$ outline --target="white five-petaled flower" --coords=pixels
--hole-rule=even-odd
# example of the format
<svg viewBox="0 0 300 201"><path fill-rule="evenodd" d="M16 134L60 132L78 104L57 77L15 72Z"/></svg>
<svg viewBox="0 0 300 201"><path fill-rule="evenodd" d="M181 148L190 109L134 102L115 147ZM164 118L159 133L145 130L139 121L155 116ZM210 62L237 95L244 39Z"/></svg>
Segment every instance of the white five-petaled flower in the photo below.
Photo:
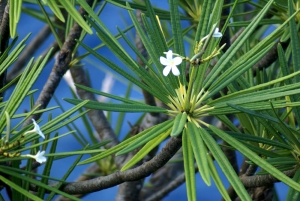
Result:
<svg viewBox="0 0 300 201"><path fill-rule="evenodd" d="M166 55L166 58L161 56L160 59L160 63L166 67L163 70L163 75L166 76L168 75L171 70L172 70L172 72L175 76L179 76L180 75L180 71L178 70L177 65L181 64L182 60L182 58L181 57L177 57L173 58L173 55L172 50L169 50Z"/></svg>
<svg viewBox="0 0 300 201"><path fill-rule="evenodd" d="M23 156L28 157L35 159L38 163L41 163L46 162L47 158L44 156L45 152L46 151L38 151L36 155L32 155L28 154Z"/></svg>
<svg viewBox="0 0 300 201"><path fill-rule="evenodd" d="M25 135L31 133L36 133L40 135L44 140L45 138L45 137L41 130L40 129L39 125L38 125L34 119L32 119L34 126L34 128L32 130L25 132Z"/></svg>

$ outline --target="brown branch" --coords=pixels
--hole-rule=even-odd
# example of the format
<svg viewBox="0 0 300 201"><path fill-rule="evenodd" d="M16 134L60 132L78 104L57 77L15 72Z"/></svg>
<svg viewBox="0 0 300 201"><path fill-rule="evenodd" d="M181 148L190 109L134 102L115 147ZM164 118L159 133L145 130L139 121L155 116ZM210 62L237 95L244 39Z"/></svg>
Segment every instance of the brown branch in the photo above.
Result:
<svg viewBox="0 0 300 201"><path fill-rule="evenodd" d="M69 68L69 64L72 58L72 52L76 45L76 41L80 36L82 29L79 24L75 23L74 24L74 25L70 31L67 38L64 43L62 48L58 54L54 65L51 73L38 98L35 104L34 108L35 108L39 105L39 109L43 109L46 108L52 97L62 78L65 73ZM24 124L24 126L28 125L31 123L31 119L39 119L39 117L43 114L39 113L41 114L35 114L31 116L32 117L27 119L27 120ZM85 10L81 7L80 6L79 12L82 17L86 14L87 14ZM92 4L93 0L87 0L87 2L90 6Z"/></svg>
<svg viewBox="0 0 300 201"><path fill-rule="evenodd" d="M7 0L4 0L0 1L0 24L2 24L3 15L4 15L7 4Z"/></svg>
<svg viewBox="0 0 300 201"><path fill-rule="evenodd" d="M180 149L182 141L181 138L173 137L166 143L164 147L154 158L140 166L123 172L117 172L107 176L100 177L86 181L66 183L61 186L60 190L61 190L69 194L85 194L98 191L115 186L124 182L135 181L148 176L166 164L174 155ZM55 186L54 182L51 186ZM38 190L34 188L33 190Z"/></svg>
<svg viewBox="0 0 300 201"><path fill-rule="evenodd" d="M3 53L7 47L8 45L10 35L9 28L9 5L6 5L5 8L3 15L1 17L1 24L0 28L1 40L1 44L0 49L1 53ZM2 8L4 6L2 1L0 8L1 7Z"/></svg>
<svg viewBox="0 0 300 201"><path fill-rule="evenodd" d="M163 199L166 196L172 191L174 190L185 182L185 173L183 172L176 178L170 182L169 182L161 188L154 192L148 197L145 199L143 200L146 201L154 201Z"/></svg>
<svg viewBox="0 0 300 201"><path fill-rule="evenodd" d="M91 122L98 134L101 140L111 140L111 141L108 145L107 143L107 148L111 148L119 143L119 141L111 127L104 114L103 111L99 110L90 110L87 114ZM91 86L84 71L82 67L72 67L70 70L74 83L89 87ZM76 89L79 96L82 100L92 100L97 101L95 96L93 93L89 92L77 87ZM125 159L124 157L118 157L115 161L118 167L119 166L120 167L123 163Z"/></svg>
<svg viewBox="0 0 300 201"><path fill-rule="evenodd" d="M3 1L1 2L0 3L0 11L1 15L0 17L1 21L0 28L0 51L2 55L6 49L8 45L10 36L9 27L9 4L7 4L7 1ZM0 76L0 88L3 88L6 84L7 83L6 78L7 70L5 70ZM3 93L0 93L0 96L3 97Z"/></svg>
<svg viewBox="0 0 300 201"><path fill-rule="evenodd" d="M253 188L257 187L268 186L271 184L275 183L280 181L272 175L268 174L269 175L258 175L248 176L244 175L240 176L240 178L242 182L246 189L247 188ZM287 176L292 178L297 170L298 169L294 169L292 170L284 171L283 173Z"/></svg>
<svg viewBox="0 0 300 201"><path fill-rule="evenodd" d="M288 41L284 42L277 41L267 54L262 58L252 67L253 75L255 76L258 69L260 71L268 67L274 62L278 59L278 55L277 48L279 43L281 44L284 49L286 49L289 43L289 39Z"/></svg>
<svg viewBox="0 0 300 201"><path fill-rule="evenodd" d="M149 182L150 185L145 186L142 190L140 198L140 200L146 200L157 192L163 189L175 180L179 175L183 174L183 163L179 162L177 163L169 163L167 164L162 168L152 174L150 179ZM175 160L179 158L183 158L181 154L177 154L170 160Z"/></svg>

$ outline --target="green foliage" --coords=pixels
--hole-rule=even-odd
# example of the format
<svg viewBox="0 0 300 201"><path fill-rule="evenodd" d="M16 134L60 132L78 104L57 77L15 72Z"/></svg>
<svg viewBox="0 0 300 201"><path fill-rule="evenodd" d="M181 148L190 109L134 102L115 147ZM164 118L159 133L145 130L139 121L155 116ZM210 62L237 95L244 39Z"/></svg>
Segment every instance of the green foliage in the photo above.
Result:
<svg viewBox="0 0 300 201"><path fill-rule="evenodd" d="M111 61L107 61L92 49L83 44L82 46L113 69L150 93L167 105L169 109L165 112L171 116L175 117L171 133L168 126L161 127L155 126L142 137L132 139L130 143L123 143L99 155L86 160L82 164L98 160L112 153L123 154L133 150L142 145L147 144L121 170L127 169L140 160L152 149L163 140L168 132L174 137L180 135L183 131L183 157L186 176L188 200L196 200L196 195L193 163L195 159L201 176L206 183L210 186L210 175L216 182L217 177L208 170L211 158L207 158L207 153L211 152L236 192L243 201L251 199L216 141L211 136L212 132L221 138L265 170L294 189L300 189L298 184L284 175L276 165L268 160L264 160L264 157L275 157L278 150L287 148L297 156L299 143L295 136L299 132L281 120L282 108L298 107L299 103L297 98L287 102L285 97L294 96L299 93L297 82L284 85L280 84L298 76L299 72L296 68L293 74L277 77L277 79L259 83L253 86L253 81L249 82L245 76L249 69L266 55L274 45L274 40L285 30L288 23L295 27L293 19L298 12L290 11L290 17L286 20L271 34L256 44L246 52L241 54L240 50L258 27L274 2L270 1L262 7L257 15L225 53L221 53L218 45L220 41L213 38L215 29L221 17L219 9L222 5L222 1L217 1L215 4L211 1L198 2L202 7L192 6L189 1L180 1L179 5L191 16L196 18L201 13L194 41L194 55L189 58L185 56L185 51L178 7L178 1L170 1L170 16L173 35L172 49L176 52L175 56L180 56L184 62L179 66L180 74L178 78L172 75L165 77L162 73L163 67L159 62L159 57L168 50L166 39L160 26L159 15L151 6L149 1L145 1L149 21L144 14L142 17L146 32L142 27L131 10L131 5L127 4L128 11L133 22L149 55L149 60L141 56L149 72L135 62L124 50L113 35L101 24L101 27L91 20L89 20L99 37L107 46L123 63L146 83L147 87L138 80L132 77ZM222 131L214 126L200 119L205 116L210 115L222 116L227 114L236 114L245 128L249 136ZM138 105L130 106L130 104L100 103L93 102L93 107L110 111L135 112L139 107L146 111L146 107ZM209 63L214 58L218 58L216 64L208 73ZM218 98L214 98L225 87L229 90L229 94L223 94ZM186 63L190 63L189 74L189 80L186 80ZM269 135L258 135L261 131L265 132L269 130ZM209 19L209 9L213 10L213 15ZM275 154L269 151L272 147L276 148ZM154 147L149 145L152 141L157 142ZM72 100L67 101L76 104L80 101ZM291 36L295 36L296 31L291 31ZM128 42L125 35L121 33L122 37ZM148 112L158 112L154 108ZM270 20L266 23L279 23ZM133 51L137 53L136 49L130 45ZM123 103L131 100L122 99ZM259 123L261 130L256 130ZM260 158L257 153L265 155ZM206 12L202 13L200 9L205 9ZM274 128L269 127L270 121ZM225 118L223 122L229 124ZM262 143L266 145L256 147ZM254 79L253 74L249 79ZM249 142L254 142L247 147ZM295 41L294 46L299 45ZM291 165L295 165L295 159ZM231 24L236 27L240 25ZM293 147L292 151L289 146Z"/></svg>
<svg viewBox="0 0 300 201"><path fill-rule="evenodd" d="M57 193L75 201L80 199L59 189L76 166L96 162L103 174L109 174L117 170L116 158L132 152L133 156L120 167L120 174L136 165L169 138L182 138L183 161L188 201L197 200L195 170L198 170L203 181L209 186L214 182L225 200L231 200L216 168L218 165L241 200L252 200L246 188L221 148L236 150L248 159L248 164L262 168L255 174L260 175L267 174L290 186L286 200L299 200L300 178L299 166L300 144L299 140L300 104L299 100L300 84L299 1L262 0L257 2L236 0L226 5L223 0L169 0L169 10L152 7L150 0L128 2L123 0L105 1L96 13L98 2L94 0L91 7L85 0L70 1L41 0L10 0L9 24L10 35L13 40L0 56L0 74L4 74L7 70L19 57L29 36L18 42L17 27L22 10L48 24L60 48L64 44L59 32L63 30L68 37L75 21L84 31L78 39L68 66L75 68L83 58L90 54L105 65L130 82L124 97L96 90L76 83L76 88L109 98L112 102L103 102L66 97L63 100L75 106L52 119L51 115L41 128L31 125L19 128L32 114L47 112L55 107L41 110L37 107L33 108L32 94L37 91L31 88L52 56L51 49L44 58L31 59L22 74L0 89L1 93L14 84L17 85L7 100L1 101L0 128L1 134L0 145L0 172L13 178L9 180L0 174L0 180L13 189L13 200L51 200ZM107 120L112 112L120 112L115 129L115 138L119 137L126 113L162 113L168 116L168 120L157 123L134 135L129 134L118 144L108 149L99 149L110 141L98 142L85 115L90 109L108 111ZM133 23L123 30L117 28L118 34L114 35L98 16L106 6L106 2L125 10ZM74 155L79 155L61 179L49 177L55 161ZM59 140L69 134L73 135L83 147L75 151L56 153ZM130 93L133 87L138 87L154 97L159 106L145 102L130 99ZM38 153L48 149L47 158L42 174L32 173L33 158L38 162L46 159ZM146 50L147 56L140 51L128 36L134 28ZM252 68L262 61L277 47L274 61L262 70ZM93 48L85 44L83 40L87 33L93 34L93 29L101 44ZM27 113L15 114L27 97L31 98L31 111ZM78 129L74 122L78 118L83 119L90 140L81 131L75 132L71 127ZM109 59L96 51L105 46L116 59ZM208 116L218 120L228 128L223 129L206 120ZM265 37L261 37L267 28L276 24L276 29ZM38 5L41 11L23 7L27 3ZM77 57L76 51L80 45L88 52ZM255 9L250 12L244 11L243 6L249 2ZM31 183L39 188L36 194L29 193ZM11 129L11 119L22 118L15 127ZM224 42L226 37L235 38L228 48ZM20 169L20 160L27 159L26 169ZM81 6L88 15L82 16L75 6ZM69 133L58 134L61 127L68 127ZM38 137L39 129L47 138L40 142ZM59 181L55 188L48 185L49 180ZM190 27L183 28L182 20L188 20ZM285 172L295 170L293 178L288 177ZM83 154L89 154L90 158L80 161ZM135 60L130 53L135 53L142 62ZM233 118L241 125L239 129L229 117ZM143 12L140 17L136 16L135 8ZM229 15L221 11L230 7ZM59 19L66 27L61 26L54 18ZM243 20L244 16L250 16L252 20ZM276 41L287 43L286 48ZM226 142L226 145L218 143L220 139ZM40 181L34 180L32 176L40 177ZM1 164L12 163L9 168ZM91 140L93 145L85 145ZM56 131L54 137L49 136Z"/></svg>

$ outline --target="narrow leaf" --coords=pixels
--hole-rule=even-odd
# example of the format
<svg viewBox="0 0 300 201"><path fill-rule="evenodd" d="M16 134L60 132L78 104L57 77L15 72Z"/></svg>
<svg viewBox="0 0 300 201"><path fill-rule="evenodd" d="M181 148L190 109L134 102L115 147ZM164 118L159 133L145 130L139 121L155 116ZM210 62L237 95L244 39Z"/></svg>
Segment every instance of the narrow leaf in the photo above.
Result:
<svg viewBox="0 0 300 201"><path fill-rule="evenodd" d="M182 146L184 162L184 168L186 183L187 193L188 201L196 201L196 186L195 175L194 158L192 148L190 144L190 140L188 134L187 134L185 129L184 128L182 139Z"/></svg>
<svg viewBox="0 0 300 201"><path fill-rule="evenodd" d="M207 152L208 153L202 138L201 139L200 131L194 123L189 122L187 125L187 132L190 138L189 137L193 150L193 151L200 174L204 182L209 186L211 185L208 160L207 156Z"/></svg>
<svg viewBox="0 0 300 201"><path fill-rule="evenodd" d="M294 189L298 191L300 188L300 184L291 179L273 166L268 163L260 157L255 153L250 150L244 145L232 137L228 135L214 126L210 125L209 127L212 131L229 144L233 147L240 151L243 155L269 173L279 180L288 185Z"/></svg>
<svg viewBox="0 0 300 201"><path fill-rule="evenodd" d="M107 103L103 103L95 101L88 101L85 105L84 107L91 109L95 109L108 111L123 112L158 112L166 113L167 111L167 109L162 108L154 106L150 106L145 104L140 104L136 105L130 104L121 104ZM65 98L64 100L68 102L76 105L84 101L76 99L71 99Z"/></svg>
<svg viewBox="0 0 300 201"><path fill-rule="evenodd" d="M137 153L124 165L120 171L124 171L128 169L134 165L138 162L151 151L157 146L164 140L168 137L170 133L170 129L164 133L151 140Z"/></svg>
<svg viewBox="0 0 300 201"><path fill-rule="evenodd" d="M187 118L187 116L188 116L186 112L181 113L177 114L177 115L174 120L174 123L171 134L172 137L179 136L177 135L181 134L186 122Z"/></svg>
<svg viewBox="0 0 300 201"><path fill-rule="evenodd" d="M214 139L205 129L201 128L200 127L200 132L203 139L216 160L221 168L223 172L238 195L241 200L247 200L251 201L251 199L248 193L244 187L238 176L237 176L235 171L225 155L219 146Z"/></svg>

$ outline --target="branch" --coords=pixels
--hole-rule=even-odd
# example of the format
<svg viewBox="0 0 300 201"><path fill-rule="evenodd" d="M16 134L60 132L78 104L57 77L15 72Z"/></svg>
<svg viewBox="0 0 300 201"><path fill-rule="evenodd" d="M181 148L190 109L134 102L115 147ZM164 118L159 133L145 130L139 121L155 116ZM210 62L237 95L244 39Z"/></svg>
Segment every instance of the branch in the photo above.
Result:
<svg viewBox="0 0 300 201"><path fill-rule="evenodd" d="M144 188L143 188L140 196L140 200L146 200L154 194L163 189L171 183L180 175L181 175L184 170L183 163L169 163L164 166L164 167L159 169L159 170L154 172L151 176L149 183L151 185L144 186ZM182 154L177 154L170 160L182 158Z"/></svg>
<svg viewBox="0 0 300 201"><path fill-rule="evenodd" d="M58 53L55 64L54 65L51 73L35 104L33 108L35 108L39 105L40 105L39 109L45 109L50 101L54 93L62 78L62 77L69 68L69 64L71 60L72 56L72 52L74 48L76 45L76 41L80 36L82 29L77 23L74 23L74 25L70 31L68 36L64 43L62 48L60 52ZM33 115L25 121L24 126L28 125L31 123L31 119L39 119L39 117L43 114L41 113ZM87 14L85 10L81 7L80 6L79 12L82 17L86 14ZM90 6L92 4L93 0L87 0L87 2Z"/></svg>
<svg viewBox="0 0 300 201"><path fill-rule="evenodd" d="M255 64L252 69L253 71L253 75L255 76L258 69L260 71L268 67L274 62L278 59L278 55L277 48L279 42L285 50L286 49L289 43L289 39L288 41L284 42L277 41L268 53Z"/></svg>
<svg viewBox="0 0 300 201"><path fill-rule="evenodd" d="M174 190L185 182L185 173L181 173L177 178L167 184L166 186L159 190L154 192L151 196L147 197L144 201L153 201L160 200L162 199L172 191Z"/></svg>
<svg viewBox="0 0 300 201"><path fill-rule="evenodd" d="M248 176L244 175L240 176L240 178L242 182L246 189L247 188L253 188L265 186L269 186L274 183L277 182L279 182L279 180L272 175L268 174L269 175L258 175ZM293 177L297 169L292 169L294 170L283 171L284 174L289 177Z"/></svg>
<svg viewBox="0 0 300 201"><path fill-rule="evenodd" d="M132 169L122 172L117 172L107 176L100 177L93 179L85 181L79 182L67 183L63 184L60 190L70 194L85 194L98 191L104 189L123 183L123 182L134 181L141 179L148 176L152 173L160 168L165 165L180 148L182 142L181 138L172 137L166 144L162 150L151 160L136 168Z"/></svg>
<svg viewBox="0 0 300 201"><path fill-rule="evenodd" d="M107 148L111 148L119 143L119 141L111 127L104 114L102 110L90 110L87 114L97 132L98 133L101 140L111 140L111 141L108 145L107 143ZM70 70L74 83L89 87L91 87L91 86L85 74L85 72L82 67L72 67ZM82 100L92 100L97 101L95 95L80 88L76 87L77 92L79 96ZM119 158L115 161L119 167L122 165L126 158L122 157L117 157Z"/></svg>
<svg viewBox="0 0 300 201"><path fill-rule="evenodd" d="M7 1L4 1L0 2L0 42L0 50L1 54L5 51L8 45L10 36L9 27L9 4L7 4ZM3 88L6 84L6 78L7 70L5 70L0 76L0 88ZM3 97L3 93L0 93L0 96Z"/></svg>

